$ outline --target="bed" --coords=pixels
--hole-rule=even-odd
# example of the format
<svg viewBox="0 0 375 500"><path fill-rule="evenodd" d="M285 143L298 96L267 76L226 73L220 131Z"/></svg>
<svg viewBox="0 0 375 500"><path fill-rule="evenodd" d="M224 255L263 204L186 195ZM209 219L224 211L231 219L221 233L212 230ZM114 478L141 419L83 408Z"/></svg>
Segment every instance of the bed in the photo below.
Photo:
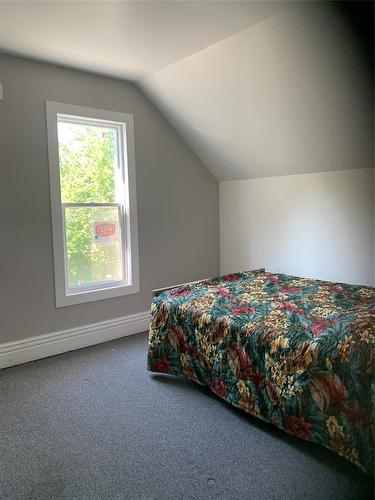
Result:
<svg viewBox="0 0 375 500"><path fill-rule="evenodd" d="M292 435L327 447L371 474L373 470L373 424L375 316L375 288L328 282L266 272L262 269L226 275L156 291L152 303L148 355L148 371L178 375L208 387L219 397L249 414L272 424Z"/></svg>

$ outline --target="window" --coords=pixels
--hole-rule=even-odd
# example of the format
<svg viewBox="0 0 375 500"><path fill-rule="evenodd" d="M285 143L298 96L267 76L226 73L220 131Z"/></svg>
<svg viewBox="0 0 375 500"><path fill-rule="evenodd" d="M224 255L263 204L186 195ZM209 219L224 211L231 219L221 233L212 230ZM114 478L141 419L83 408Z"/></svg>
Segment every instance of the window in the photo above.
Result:
<svg viewBox="0 0 375 500"><path fill-rule="evenodd" d="M138 246L133 123L132 115L53 102L46 102L53 236L56 301L58 307L139 292Z"/></svg>

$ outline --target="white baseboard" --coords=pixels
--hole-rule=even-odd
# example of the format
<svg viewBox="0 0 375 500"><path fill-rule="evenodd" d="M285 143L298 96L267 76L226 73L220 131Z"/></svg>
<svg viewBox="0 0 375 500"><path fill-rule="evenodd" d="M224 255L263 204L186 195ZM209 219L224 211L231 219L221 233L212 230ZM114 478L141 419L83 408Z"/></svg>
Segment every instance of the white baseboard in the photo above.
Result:
<svg viewBox="0 0 375 500"><path fill-rule="evenodd" d="M150 312L147 311L123 317L64 330L11 342L0 344L0 369L3 368L55 355L108 341L146 331L149 329L150 319Z"/></svg>

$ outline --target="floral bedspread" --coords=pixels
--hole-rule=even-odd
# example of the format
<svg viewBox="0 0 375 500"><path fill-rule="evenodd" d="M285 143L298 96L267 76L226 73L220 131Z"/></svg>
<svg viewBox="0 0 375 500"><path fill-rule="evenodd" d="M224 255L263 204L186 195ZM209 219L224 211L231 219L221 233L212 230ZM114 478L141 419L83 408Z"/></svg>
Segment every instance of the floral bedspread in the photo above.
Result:
<svg viewBox="0 0 375 500"><path fill-rule="evenodd" d="M152 371L180 375L209 387L219 397L250 414L274 425L295 436L323 445L339 454L369 473L373 471L373 420L375 316L375 288L327 282L259 271L247 271L202 281L163 292L154 298L152 305L152 317L149 336L148 369Z"/></svg>

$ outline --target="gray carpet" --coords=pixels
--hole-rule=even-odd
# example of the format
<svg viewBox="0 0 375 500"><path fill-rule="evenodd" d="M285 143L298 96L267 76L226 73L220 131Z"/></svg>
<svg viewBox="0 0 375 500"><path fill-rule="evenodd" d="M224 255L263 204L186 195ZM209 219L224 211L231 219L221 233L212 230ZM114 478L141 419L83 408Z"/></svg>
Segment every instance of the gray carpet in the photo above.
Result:
<svg viewBox="0 0 375 500"><path fill-rule="evenodd" d="M146 356L146 336L142 334L0 371L0 495L1 499L150 499L205 499L237 500L242 499L313 499L358 500L371 498L372 488L368 478L353 466L324 448L297 440L235 409L212 395L205 389L179 378L151 374L145 370Z"/></svg>

